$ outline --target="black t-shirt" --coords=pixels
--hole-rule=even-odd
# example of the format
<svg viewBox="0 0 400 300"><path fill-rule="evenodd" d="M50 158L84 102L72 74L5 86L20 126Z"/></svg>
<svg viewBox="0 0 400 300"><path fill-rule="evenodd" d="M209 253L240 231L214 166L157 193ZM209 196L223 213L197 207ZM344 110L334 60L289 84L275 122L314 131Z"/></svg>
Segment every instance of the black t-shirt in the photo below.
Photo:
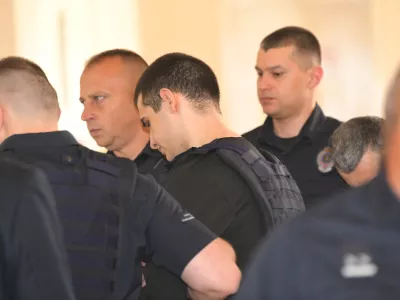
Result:
<svg viewBox="0 0 400 300"><path fill-rule="evenodd" d="M148 214L147 225L145 229L146 235L146 251L142 259L145 260L149 258L158 266L164 267L177 276L181 276L183 271L186 266L200 251L217 237L217 236L201 223L194 218L192 214L182 208L168 192L156 183L155 179L149 176L138 175L134 197L132 200L136 204L132 206L132 211L127 215L132 222L133 227L137 216L137 205L142 205L142 211L152 211ZM138 199L138 195L147 195Z"/></svg>
<svg viewBox="0 0 400 300"><path fill-rule="evenodd" d="M348 186L335 169L328 148L330 142L330 138L335 129L340 125L339 121L325 116L318 104L296 138L283 139L276 136L274 132L272 119L268 117L263 125L243 135L244 137L258 148L264 149L276 155L282 163L286 166L298 185L302 194L306 207L309 208L316 205L332 194L348 188Z"/></svg>
<svg viewBox="0 0 400 300"><path fill-rule="evenodd" d="M199 220L215 233L230 243L236 251L238 267L243 270L251 257L252 250L264 234L262 227L261 215L257 208L256 200L241 176L219 158L217 154L203 146L199 148L193 148L178 156L166 167L165 177L161 180L162 184L178 201L181 205L187 209ZM150 265L145 293L147 300L162 299L186 299L186 287L180 280L163 269ZM244 138L237 138L248 144Z"/></svg>
<svg viewBox="0 0 400 300"><path fill-rule="evenodd" d="M134 161L136 163L138 170L141 174L147 174L152 175L156 180L160 176L160 172L162 172L164 166L167 162L162 154L158 151L151 148L149 142L142 151L136 158ZM109 151L107 153L115 156L113 152Z"/></svg>
<svg viewBox="0 0 400 300"><path fill-rule="evenodd" d="M182 209L172 196L158 185L153 177L137 174L137 181L130 202L124 204L124 213L128 222L121 224L122 228L121 232L128 232L119 238L125 241L118 258L118 266L125 266L117 272L121 281L117 283L118 287L116 294L125 296L129 295L128 299L135 299L133 295L138 295L141 283L141 273L131 271L140 267L140 262L149 258L158 265L166 268L176 276L180 276L188 263L206 246L215 239L216 235L194 218L188 218L188 212ZM72 169L77 173L73 175L76 182L83 183L82 177L87 178L81 174L87 172L77 172L73 162L82 161L83 146L79 145L72 135L66 131L15 135L6 139L0 146L0 151L18 154L19 159L28 159L32 161L37 156L43 159L48 159L50 164L54 164L53 169L62 166L66 174L70 175ZM67 193L60 193L53 184L53 189L57 201L61 202L70 200ZM80 186L81 195L92 195L84 192L85 188L91 191L92 187L89 182L87 186ZM122 165L135 163L130 160L114 157ZM71 164L62 162L66 152L70 158ZM92 219L93 227L98 229L100 220ZM146 236L144 241L134 239L142 235ZM103 268L104 262L99 261L99 268ZM138 227L141 231L141 235L135 234ZM54 163L57 157L61 158L58 164ZM76 185L72 183L70 189L76 189ZM110 286L104 286L104 290L109 290ZM98 199L99 207L103 200ZM103 186L106 193L108 186ZM101 156L106 156L106 154L97 153ZM78 278L80 274L72 274ZM109 284L108 280L103 283ZM83 200L82 205L86 207ZM65 221L71 223L70 219ZM68 234L69 230L63 233ZM102 178L107 175L102 174Z"/></svg>
<svg viewBox="0 0 400 300"><path fill-rule="evenodd" d="M271 237L262 247L244 277L240 291L235 299L242 300L280 299L284 300L357 299L380 300L400 299L400 262L398 255L400 248L400 200L391 190L383 173L368 185L341 193L296 219Z"/></svg>
<svg viewBox="0 0 400 300"><path fill-rule="evenodd" d="M54 199L44 174L37 169L18 162L1 159L0 164L0 191L1 195L0 208L0 299L53 300L51 299L74 300L73 290L62 237L62 230L57 216Z"/></svg>

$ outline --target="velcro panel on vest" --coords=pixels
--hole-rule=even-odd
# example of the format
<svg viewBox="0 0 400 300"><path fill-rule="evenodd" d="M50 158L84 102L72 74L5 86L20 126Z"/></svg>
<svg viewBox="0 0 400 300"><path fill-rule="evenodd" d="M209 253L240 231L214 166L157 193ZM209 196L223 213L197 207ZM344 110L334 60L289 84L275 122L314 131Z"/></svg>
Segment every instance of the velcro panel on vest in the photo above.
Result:
<svg viewBox="0 0 400 300"><path fill-rule="evenodd" d="M221 158L241 174L253 191L265 216L266 220L267 231L275 227L292 218L305 210L304 203L300 192L297 185L291 177L286 169L282 164L278 164L267 161L264 157L252 150L249 150L240 155L238 151L234 151L230 148L220 148L217 152ZM245 163L240 163L241 160Z"/></svg>
<svg viewBox="0 0 400 300"><path fill-rule="evenodd" d="M259 178L264 190L266 192L274 212L275 223L279 224L287 220L304 211L305 209L304 203L299 189L297 185L287 169L283 164L268 161L254 151L250 149L241 156L245 159Z"/></svg>

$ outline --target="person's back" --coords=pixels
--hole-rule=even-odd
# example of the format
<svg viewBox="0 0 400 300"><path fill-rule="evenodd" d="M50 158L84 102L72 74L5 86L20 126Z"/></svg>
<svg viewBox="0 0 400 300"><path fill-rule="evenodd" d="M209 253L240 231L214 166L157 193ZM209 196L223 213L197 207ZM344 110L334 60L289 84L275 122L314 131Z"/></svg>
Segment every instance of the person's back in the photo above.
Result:
<svg viewBox="0 0 400 300"><path fill-rule="evenodd" d="M169 162L163 175L159 180L172 195L197 218L215 233L229 242L237 252L239 268L244 269L255 246L272 228L265 228L265 218L269 218L260 207L261 201L256 197L245 175L224 159L221 151L236 148L244 148L247 155L244 159L240 156L234 157L236 166L241 164L243 168L252 164L259 172L260 177L271 177L271 191L279 194L281 187L272 178L275 174L263 165L257 165L252 155L263 157L254 147L242 137L228 129L223 123L219 107L219 87L213 71L203 62L186 54L172 53L161 57L148 67L139 81L136 89L135 98L143 124L150 129L150 145L164 154ZM146 299L186 299L185 285L163 269L150 266L145 293ZM299 197L300 206L305 207L295 182L289 189L293 190ZM283 203L288 199L276 197ZM260 182L256 182L257 188L262 189ZM253 176L256 172L251 170ZM290 178L289 172L286 178Z"/></svg>
<svg viewBox="0 0 400 300"><path fill-rule="evenodd" d="M7 159L0 159L0 296L1 300L74 300L74 295L62 237L62 232L56 212L55 204L52 193L43 173L37 169L22 163Z"/></svg>
<svg viewBox="0 0 400 300"><path fill-rule="evenodd" d="M186 212L175 202L173 198L159 187L152 178L139 175L135 164L130 160L92 151L79 144L69 132L56 130L59 112L57 98L54 90L44 76L29 72L32 62L13 58L0 60L0 103L4 123L0 123L1 155L11 157L39 166L46 174L51 184L57 203L57 210L64 229L64 237L75 290L77 299L137 299L141 284L140 261L150 258L156 263L168 269L177 276L181 277L191 288L216 297L225 297L235 291L241 274L234 263L234 254L231 247L219 239L195 219L185 220ZM21 119L13 105L30 112L25 119ZM15 66L16 62L25 64L24 70L20 70ZM186 237L181 243L184 247L179 247L175 240ZM228 276L228 280L223 282L217 278ZM229 269L233 276L226 273ZM227 258L221 257L222 252Z"/></svg>
<svg viewBox="0 0 400 300"><path fill-rule="evenodd" d="M11 156L16 159L38 166L45 172L53 189L57 203L57 210L63 224L64 238L67 249L73 282L78 299L84 299L108 297L113 293L116 277L114 266L117 262L119 237L119 225L124 207L119 203L118 186L119 172L118 163L125 163L120 160L113 160L105 154L96 153L78 144L69 132L51 132L47 133L25 134L11 136L4 141L0 147L3 156ZM91 273L90 277L81 275ZM133 253L133 257L137 254Z"/></svg>

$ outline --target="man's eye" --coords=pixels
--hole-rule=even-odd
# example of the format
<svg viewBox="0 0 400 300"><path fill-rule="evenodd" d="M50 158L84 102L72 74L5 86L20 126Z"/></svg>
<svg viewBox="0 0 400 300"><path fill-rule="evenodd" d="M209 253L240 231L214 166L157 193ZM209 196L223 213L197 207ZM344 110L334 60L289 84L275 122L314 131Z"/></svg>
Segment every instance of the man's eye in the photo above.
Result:
<svg viewBox="0 0 400 300"><path fill-rule="evenodd" d="M99 101L100 101L105 99L105 96L94 96L94 100Z"/></svg>
<svg viewBox="0 0 400 300"><path fill-rule="evenodd" d="M273 76L277 78L281 77L283 74L283 72L275 72L271 74L273 75Z"/></svg>
<svg viewBox="0 0 400 300"><path fill-rule="evenodd" d="M146 128L150 127L150 122L147 120L142 120L142 124L144 128Z"/></svg>

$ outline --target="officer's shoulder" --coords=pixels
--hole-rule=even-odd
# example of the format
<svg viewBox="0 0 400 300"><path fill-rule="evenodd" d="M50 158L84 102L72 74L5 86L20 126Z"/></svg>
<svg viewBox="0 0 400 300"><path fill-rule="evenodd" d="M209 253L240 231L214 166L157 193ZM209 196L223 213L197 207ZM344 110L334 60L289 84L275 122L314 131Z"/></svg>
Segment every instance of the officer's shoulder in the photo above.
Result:
<svg viewBox="0 0 400 300"><path fill-rule="evenodd" d="M10 157L2 157L0 160L0 170L1 168L0 177L0 182L5 182L3 181L10 182L19 182L23 179L29 178L29 177L39 173L41 171L33 165L20 161Z"/></svg>
<svg viewBox="0 0 400 300"><path fill-rule="evenodd" d="M259 126L241 135L245 138L251 142L255 141L258 138L260 130L261 130L262 126Z"/></svg>
<svg viewBox="0 0 400 300"><path fill-rule="evenodd" d="M99 152L95 151L83 146L81 146L82 153L90 162L93 166L103 170L113 171L113 173L119 173L120 170L127 167L136 169L136 165L132 160L125 158L115 156L107 153Z"/></svg>
<svg viewBox="0 0 400 300"><path fill-rule="evenodd" d="M326 117L322 126L323 131L329 133L333 133L336 129L338 127L342 124L342 122L334 118L330 117Z"/></svg>
<svg viewBox="0 0 400 300"><path fill-rule="evenodd" d="M16 207L21 199L23 194L30 188L42 183L46 178L43 172L38 167L12 158L6 157L0 158L0 189L3 196L1 203L1 209L4 214L6 207L8 211L12 207Z"/></svg>

